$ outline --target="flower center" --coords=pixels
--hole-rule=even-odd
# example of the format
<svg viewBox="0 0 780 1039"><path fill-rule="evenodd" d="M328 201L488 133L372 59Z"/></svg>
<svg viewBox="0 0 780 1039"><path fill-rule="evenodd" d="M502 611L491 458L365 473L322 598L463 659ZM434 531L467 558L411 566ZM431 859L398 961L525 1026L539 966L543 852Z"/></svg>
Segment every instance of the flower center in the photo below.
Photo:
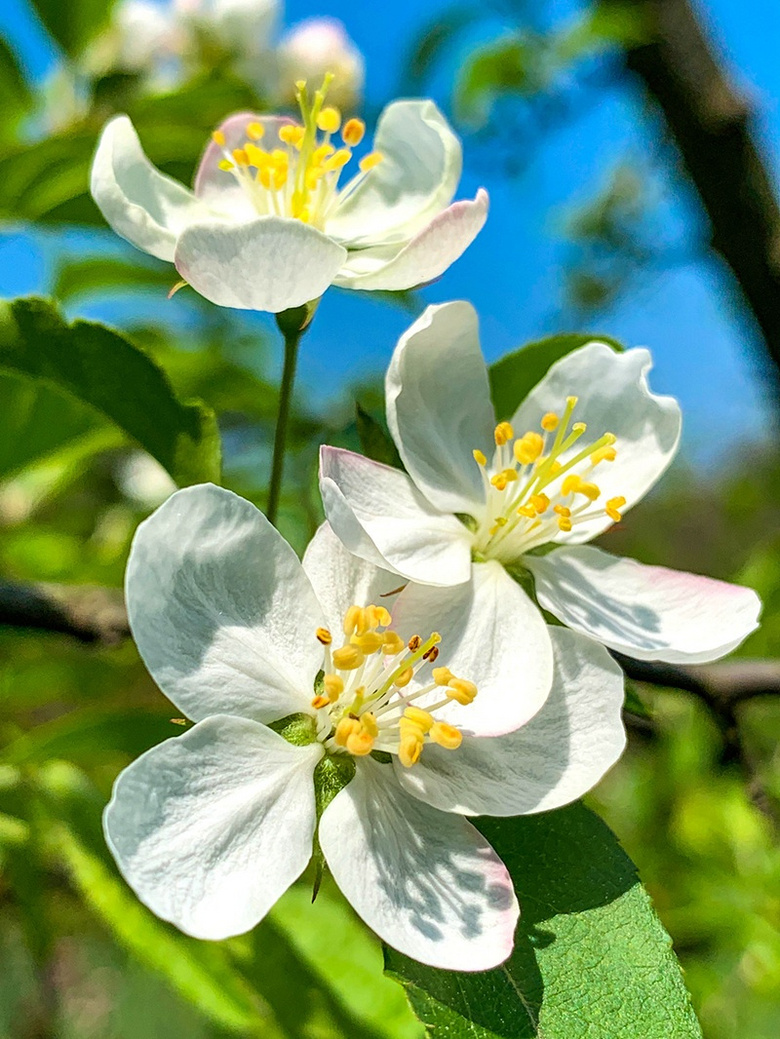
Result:
<svg viewBox="0 0 780 1039"><path fill-rule="evenodd" d="M579 523L606 515L618 523L627 500L621 496L611 497L600 507L595 505L602 491L594 479L597 468L616 459L616 436L608 432L572 454L572 450L586 432L586 423L570 423L578 398L567 397L562 416L550 411L541 419L540 431L528 431L516 439L510 422L499 423L495 430L496 450L491 468L481 450L474 450L473 455L482 472L487 494L485 518L475 534L475 549L483 555L509 559L549 542L562 533L568 533Z"/></svg>
<svg viewBox="0 0 780 1039"><path fill-rule="evenodd" d="M339 190L339 183L342 171L352 159L352 149L362 142L366 125L359 118L350 118L342 125L341 113L335 106L324 107L327 90L334 77L330 73L325 76L322 87L310 97L304 80L296 82L296 94L302 118L301 123L290 122L281 126L277 133L281 146L266 150L259 144L265 135L265 126L260 122L248 122L246 129L246 140L241 146L228 151L224 134L217 129L211 136L224 153L219 168L235 177L261 215L275 214L301 220L322 230L341 204L383 159L382 154L374 150L359 161L359 172ZM333 143L335 134L340 135L340 142Z"/></svg>
<svg viewBox="0 0 780 1039"><path fill-rule="evenodd" d="M418 761L425 745L432 742L452 751L462 742L462 733L454 726L436 718L436 713L453 701L463 705L471 703L477 694L476 686L470 681L454 676L447 667L431 667L428 682L421 681L420 672L438 659L440 635L433 631L425 641L415 634L406 644L395 631L386 630L392 619L385 607L370 605L364 608L353 604L346 612L343 625L344 641L341 647L332 649L333 637L329 630L320 627L315 634L324 647L322 690L311 702L318 712L318 737L331 753L348 753L359 758L378 750L397 755L404 766L409 767Z"/></svg>

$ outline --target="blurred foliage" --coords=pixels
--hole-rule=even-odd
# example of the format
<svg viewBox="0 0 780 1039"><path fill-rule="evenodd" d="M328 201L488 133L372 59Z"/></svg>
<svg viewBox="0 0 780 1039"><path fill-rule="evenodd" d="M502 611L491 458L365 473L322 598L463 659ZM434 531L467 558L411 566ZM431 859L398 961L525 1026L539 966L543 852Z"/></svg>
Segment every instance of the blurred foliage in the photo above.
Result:
<svg viewBox="0 0 780 1039"><path fill-rule="evenodd" d="M382 976L382 950L327 880L312 906L310 875L300 880L252 935L218 944L194 942L146 912L121 881L100 833L99 816L117 772L140 753L178 730L131 644L85 647L66 637L0 629L0 1039L218 1039L238 1035L286 1039L420 1039L423 1033L398 985ZM278 354L251 318L210 307L185 288L158 320L128 319L115 340L122 414L108 413L76 363L85 351L103 349L90 324L68 324L51 304L22 303L25 320L45 321L41 353L25 348L17 315L4 308L0 328L0 579L120 588L131 538L138 524L173 488L173 479L217 477L211 414L220 430L224 482L261 506L265 500L277 397ZM674 941L708 1039L772 1039L780 1033L780 851L780 704L765 699L745 703L737 714L749 774L721 761L722 735L704 705L676 691L638 687L631 691L632 730L629 751L592 798L631 854ZM34 5L63 59L57 78L41 90L28 82L18 55L0 38L0 216L11 222L103 227L87 191L89 162L101 124L115 110L130 112L151 158L172 175L188 181L208 133L229 110L261 106L264 98L214 52L173 87L118 69L93 74L78 65L85 48L111 14L106 0L36 0ZM681 463L663 487L603 540L610 551L752 584L765 598L764 624L740 652L775 657L780 643L780 542L775 515L780 494L780 457L775 446L742 449L732 442L717 471L689 471ZM599 3L574 22L547 25L531 3L509 5L513 25L468 53L456 86L455 107L482 135L500 131L510 104L520 106L530 152L547 127L564 125L574 84L587 91L598 78L594 59L644 31L623 5ZM568 216L570 300L581 310L601 309L651 257L641 238L647 219L647 183L635 163L614 169L602 192ZM317 448L322 441L364 449L391 464L398 462L384 430L379 386L353 387L358 402L316 414L299 391L292 421L281 517L282 531L300 551L322 518L315 478ZM68 311L100 300L160 303L172 283L171 269L130 250L105 255L96 234L76 249L63 248L49 290ZM487 7L461 4L430 25L409 56L409 81L419 93L438 64L478 28ZM195 398L204 448L182 468L179 447ZM399 302L414 312L419 302L411 293ZM495 377L495 387L508 399L509 384Z"/></svg>

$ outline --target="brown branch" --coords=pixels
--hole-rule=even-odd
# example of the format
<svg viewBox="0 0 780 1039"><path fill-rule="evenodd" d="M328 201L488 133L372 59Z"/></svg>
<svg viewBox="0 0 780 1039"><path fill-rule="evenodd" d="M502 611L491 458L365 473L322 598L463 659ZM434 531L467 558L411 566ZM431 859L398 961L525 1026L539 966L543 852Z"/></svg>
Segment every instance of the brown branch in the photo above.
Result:
<svg viewBox="0 0 780 1039"><path fill-rule="evenodd" d="M0 625L65 634L83 643L114 644L129 635L129 627L121 593L110 589L91 586L73 586L0 582Z"/></svg>
<svg viewBox="0 0 780 1039"><path fill-rule="evenodd" d="M711 248L723 258L733 274L747 307L752 312L766 347L766 372L780 379L780 209L773 184L757 140L754 117L748 99L731 82L689 0L599 0L602 7L634 10L645 41L626 48L625 64L659 108L711 223Z"/></svg>

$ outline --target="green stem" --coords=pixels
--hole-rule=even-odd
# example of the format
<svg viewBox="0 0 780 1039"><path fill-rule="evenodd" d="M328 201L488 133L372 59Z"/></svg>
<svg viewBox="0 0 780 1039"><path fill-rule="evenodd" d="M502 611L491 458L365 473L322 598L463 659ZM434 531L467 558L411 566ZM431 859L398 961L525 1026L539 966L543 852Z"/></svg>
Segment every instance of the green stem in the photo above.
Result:
<svg viewBox="0 0 780 1039"><path fill-rule="evenodd" d="M300 307L288 310L276 315L277 324L284 338L284 359L280 393L279 407L274 440L272 466L266 515L270 522L276 525L280 500L289 420L297 362L299 343L313 316L318 300Z"/></svg>

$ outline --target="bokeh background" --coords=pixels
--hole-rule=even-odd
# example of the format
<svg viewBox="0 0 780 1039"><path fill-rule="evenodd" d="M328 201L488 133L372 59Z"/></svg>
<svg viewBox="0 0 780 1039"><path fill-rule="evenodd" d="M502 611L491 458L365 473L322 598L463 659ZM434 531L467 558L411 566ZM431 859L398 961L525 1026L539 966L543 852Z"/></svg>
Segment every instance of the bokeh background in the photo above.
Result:
<svg viewBox="0 0 780 1039"><path fill-rule="evenodd" d="M314 476L318 443L357 445L355 402L381 420L381 376L397 337L427 303L467 297L478 308L488 360L553 331L587 330L653 349L653 388L679 397L685 412L684 450L660 488L606 538L612 551L753 585L765 599L764 626L738 651L741 663L631 683L628 702L629 750L591 797L637 863L680 957L707 1039L774 1039L780 1032L780 664L780 454L777 443L780 355L780 65L780 10L774 2L651 0L360 3L355 0L260 2L253 34L233 33L205 1L150 5L92 0L3 0L0 20L0 296L52 295L67 316L103 320L127 332L163 367L181 398L200 397L218 413L227 485L264 505L281 356L272 320L211 307L186 288L169 300L173 269L129 248L106 229L87 192L89 161L100 126L115 110L131 113L150 156L167 171L188 181L208 132L231 110L282 106L291 74L315 75L320 49L342 66L346 105L371 122L393 96L433 96L465 140L462 196L486 185L493 209L485 231L438 283L402 297L329 291L303 343L281 529L300 550L321 518ZM139 752L175 732L170 708L149 680L124 630L118 591L133 529L173 489L169 476L103 416L61 392L0 369L0 1038L123 1039L177 1036L420 1037L400 988L381 975L381 950L328 884L312 908L307 882L297 885L252 936L211 947L186 940L142 910L116 875L100 836L99 815L117 771ZM727 177L698 153L719 132L722 159L745 162ZM652 83L671 84L672 110L664 115ZM322 15L341 22L300 30L301 21Z"/></svg>

